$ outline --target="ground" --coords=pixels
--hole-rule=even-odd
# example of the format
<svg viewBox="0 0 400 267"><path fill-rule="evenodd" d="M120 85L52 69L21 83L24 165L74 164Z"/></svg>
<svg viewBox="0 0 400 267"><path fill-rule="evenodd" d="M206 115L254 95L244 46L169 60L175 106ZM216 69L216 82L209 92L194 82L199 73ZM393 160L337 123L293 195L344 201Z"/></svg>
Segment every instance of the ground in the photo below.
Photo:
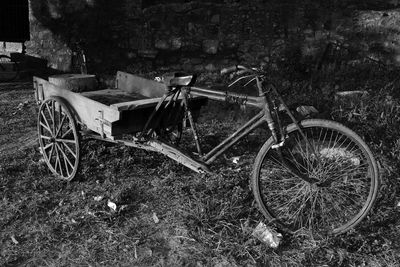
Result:
<svg viewBox="0 0 400 267"><path fill-rule="evenodd" d="M400 109L399 102L388 88L362 101L353 99L350 104L339 100L332 104L335 112L333 116L351 126L365 138L379 161L382 175L382 185L378 201L369 215L356 229L339 236L318 240L306 235L284 235L282 244L276 249L270 248L251 235L258 222L265 220L256 208L248 181L256 151L261 146L263 133L252 134L238 146L219 159L212 167L213 175L199 175L161 155L126 147L110 145L99 141L84 141L83 158L77 179L69 183L56 180L48 169L39 151L36 130L37 106L34 99L32 83L28 81L0 84L0 266L262 266L400 266L400 196L398 192L399 178L400 140L398 136ZM207 149L224 135L228 133L248 116L238 115L239 108L232 108L212 102L204 110L199 128ZM224 117L224 123L214 123ZM232 160L239 155L239 162ZM184 139L184 144L190 144Z"/></svg>

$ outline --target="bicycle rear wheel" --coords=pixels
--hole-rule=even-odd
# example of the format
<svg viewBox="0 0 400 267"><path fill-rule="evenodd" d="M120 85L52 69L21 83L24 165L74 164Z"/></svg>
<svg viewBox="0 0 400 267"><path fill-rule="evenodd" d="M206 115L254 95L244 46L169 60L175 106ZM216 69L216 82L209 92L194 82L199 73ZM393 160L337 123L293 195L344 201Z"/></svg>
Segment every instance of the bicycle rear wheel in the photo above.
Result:
<svg viewBox="0 0 400 267"><path fill-rule="evenodd" d="M379 179L377 165L369 148L356 133L341 124L331 121L315 119L301 121L301 129L307 138L308 142L303 138L298 128L293 123L286 128L286 140L284 146L278 149L272 149L273 142L272 138L266 141L256 157L251 183L253 192L260 209L266 218L275 222L282 228L292 232L302 229L310 230L314 233L325 234L338 234L348 231L359 223L366 215L371 208L377 196ZM300 178L301 174L315 181L308 182Z"/></svg>
<svg viewBox="0 0 400 267"><path fill-rule="evenodd" d="M16 62L12 61L11 57L10 57L6 55L0 55L0 81L5 82L14 81L12 80L16 79L19 73L19 70L18 65Z"/></svg>

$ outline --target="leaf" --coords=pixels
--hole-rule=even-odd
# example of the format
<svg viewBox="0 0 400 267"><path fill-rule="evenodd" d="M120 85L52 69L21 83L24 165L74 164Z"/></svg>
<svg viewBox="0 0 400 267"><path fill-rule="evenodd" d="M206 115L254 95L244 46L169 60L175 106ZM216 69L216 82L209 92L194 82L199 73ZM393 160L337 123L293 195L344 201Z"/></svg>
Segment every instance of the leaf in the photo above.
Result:
<svg viewBox="0 0 400 267"><path fill-rule="evenodd" d="M112 209L114 211L118 210L117 209L117 205L113 202L112 203L109 199L107 204L108 206L108 207Z"/></svg>
<svg viewBox="0 0 400 267"><path fill-rule="evenodd" d="M159 219L154 211L152 216L153 220L156 224L159 223Z"/></svg>
<svg viewBox="0 0 400 267"><path fill-rule="evenodd" d="M14 244L18 245L19 243L16 239L14 235L11 235L11 239Z"/></svg>
<svg viewBox="0 0 400 267"><path fill-rule="evenodd" d="M233 157L232 160L232 161L234 164L238 164L238 163L240 159L240 158L238 155L237 157Z"/></svg>
<svg viewBox="0 0 400 267"><path fill-rule="evenodd" d="M105 197L101 196L97 196L93 198L95 199L93 200L98 201L100 201Z"/></svg>

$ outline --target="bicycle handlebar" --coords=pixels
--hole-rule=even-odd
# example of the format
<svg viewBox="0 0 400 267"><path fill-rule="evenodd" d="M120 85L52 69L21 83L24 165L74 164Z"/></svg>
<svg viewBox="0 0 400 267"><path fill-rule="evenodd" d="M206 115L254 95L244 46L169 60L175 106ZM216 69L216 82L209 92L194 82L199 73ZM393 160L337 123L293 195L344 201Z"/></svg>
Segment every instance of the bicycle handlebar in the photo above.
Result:
<svg viewBox="0 0 400 267"><path fill-rule="evenodd" d="M228 68L223 68L221 71L221 75L224 75L234 72L241 70L248 71L252 71L252 70L245 67L241 65L234 65L236 66L226 67Z"/></svg>
<svg viewBox="0 0 400 267"><path fill-rule="evenodd" d="M228 85L228 87L230 87L240 81L244 79L251 78L251 80L247 82L244 86L248 85L251 82L256 80L257 81L257 85L259 96L263 95L262 83L261 85L260 80L263 76L262 69L252 68L248 68L242 65L236 65L231 67L223 68L221 71L221 75L229 74L230 73L235 72L235 75L240 76L243 76L241 77L237 78L235 81ZM241 75L246 74L246 73L250 73L250 75L244 76Z"/></svg>

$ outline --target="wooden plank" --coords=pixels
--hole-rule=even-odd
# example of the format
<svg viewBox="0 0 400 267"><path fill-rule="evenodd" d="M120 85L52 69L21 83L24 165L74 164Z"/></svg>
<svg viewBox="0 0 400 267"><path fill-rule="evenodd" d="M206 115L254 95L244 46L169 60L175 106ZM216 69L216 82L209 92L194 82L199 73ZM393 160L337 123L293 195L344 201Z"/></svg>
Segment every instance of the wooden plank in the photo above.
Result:
<svg viewBox="0 0 400 267"><path fill-rule="evenodd" d="M136 93L129 93L123 90L119 89L104 89L104 90L85 92L81 93L81 95L101 103L109 106L115 104L119 103L135 101L143 99L144 99L148 98L144 96Z"/></svg>
<svg viewBox="0 0 400 267"><path fill-rule="evenodd" d="M115 109L119 111L133 110L138 109L148 108L149 107L156 106L158 102L161 98L152 98L150 99L144 99L127 102L118 103L110 105L110 107ZM207 101L205 97L201 96L192 96L191 99L192 102L199 102L199 101L205 105ZM178 99L182 99L182 96L179 96ZM168 97L166 101L168 101L169 98Z"/></svg>
<svg viewBox="0 0 400 267"><path fill-rule="evenodd" d="M126 72L118 71L116 76L117 82L117 88L132 93L137 93L150 98L155 98L162 97L166 91L166 87L164 84L151 80L140 77Z"/></svg>
<svg viewBox="0 0 400 267"><path fill-rule="evenodd" d="M150 99L144 99L132 101L116 103L109 106L119 111L122 111L140 109L155 106L166 91L166 86L162 83L140 77L126 72L118 71L117 74L117 85L118 89L126 91L130 93L136 93L144 96ZM192 98L195 102L200 100L205 98L201 96L192 96ZM182 95L178 98L182 100ZM200 102L205 103L204 100Z"/></svg>
<svg viewBox="0 0 400 267"><path fill-rule="evenodd" d="M98 89L98 84L95 75L81 74L61 74L57 75L49 76L48 81L61 88L76 92L93 91Z"/></svg>
<svg viewBox="0 0 400 267"><path fill-rule="evenodd" d="M86 97L80 94L58 87L51 83L43 79L34 76L34 81L37 85L37 86L39 100L43 100L47 99L51 96L57 96L63 98L71 108L77 117L79 121L88 127L89 129L98 133L101 133L101 129L99 120L101 116L100 112L102 112L103 119L109 123L104 124L104 132L107 136L111 136L112 134L111 124L119 120L121 115L120 112L108 106Z"/></svg>
<svg viewBox="0 0 400 267"><path fill-rule="evenodd" d="M117 122L113 123L112 127L113 135L122 135L124 134L138 132L142 130L148 119L154 109L154 106L145 107L145 105L140 105L137 109L131 110L121 110L121 119ZM167 126L171 125L178 120L182 120L184 116L183 112L183 108L178 105L173 108L171 108L166 112L164 112L164 117L161 118L162 125ZM207 98L200 98L195 101L191 101L191 108L193 117L196 121L200 113L200 108L207 103ZM150 128L155 127L151 122ZM152 122L155 123L156 119ZM172 116L169 115L172 114Z"/></svg>
<svg viewBox="0 0 400 267"><path fill-rule="evenodd" d="M149 98L151 99L146 99L138 100L127 102L118 103L110 105L110 107L116 109L114 110L122 111L129 110L140 109L149 107L156 106L158 102L161 98Z"/></svg>

